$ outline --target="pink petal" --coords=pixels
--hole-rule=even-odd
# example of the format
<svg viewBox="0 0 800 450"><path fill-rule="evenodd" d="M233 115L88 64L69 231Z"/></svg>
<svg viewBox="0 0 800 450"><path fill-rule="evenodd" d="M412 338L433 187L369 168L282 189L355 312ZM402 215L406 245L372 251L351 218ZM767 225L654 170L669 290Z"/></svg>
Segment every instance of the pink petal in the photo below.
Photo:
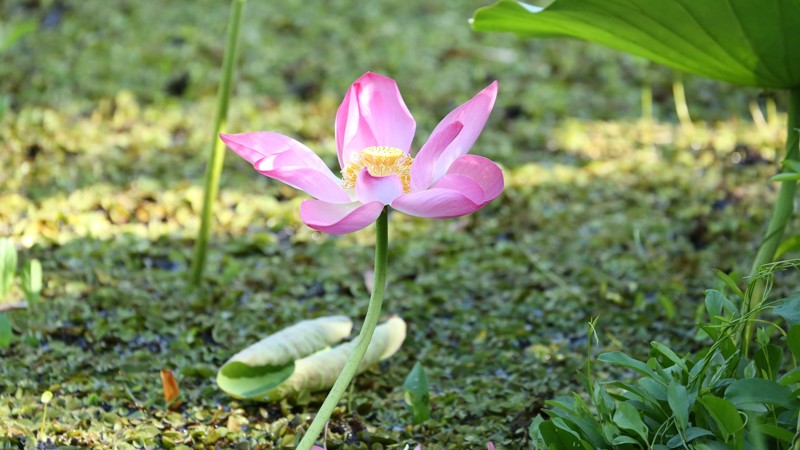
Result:
<svg viewBox="0 0 800 450"><path fill-rule="evenodd" d="M450 167L447 173L432 185L430 189L413 192L400 196L392 202L391 207L410 215L434 218L444 218L455 217L471 213L479 209L502 193L504 183L502 171L495 163L484 157L473 155L464 155L456 160Z"/></svg>
<svg viewBox="0 0 800 450"><path fill-rule="evenodd" d="M221 139L234 151L252 164L261 174L276 179L296 188L304 191L321 200L337 203L351 202L350 196L341 188L341 182L315 153L302 144L286 136L269 132L256 132L240 134L220 134Z"/></svg>
<svg viewBox="0 0 800 450"><path fill-rule="evenodd" d="M494 446L493 442L489 441L487 445L487 450L495 450L495 446Z"/></svg>
<svg viewBox="0 0 800 450"><path fill-rule="evenodd" d="M410 215L415 216L431 218L449 218L461 216L474 212L482 206L472 201L466 194L452 189L440 188L432 188L427 190L408 193L401 196L394 200L391 205L394 209Z"/></svg>
<svg viewBox="0 0 800 450"><path fill-rule="evenodd" d="M370 174L367 168L364 168L359 174L356 181L355 190L356 198L363 203L367 203L377 201L385 205L389 205L394 199L403 194L403 185L399 177L394 174L382 177L375 177Z"/></svg>
<svg viewBox="0 0 800 450"><path fill-rule="evenodd" d="M450 145L463 129L463 123L456 121L449 124L437 132L435 131L417 154L412 163L410 186L412 191L415 191L427 189L433 182L436 162L439 158L444 150Z"/></svg>
<svg viewBox="0 0 800 450"><path fill-rule="evenodd" d="M433 179L435 180L442 176L452 162L469 151L479 136L487 121L493 107L497 94L498 85L495 81L468 101L452 111L437 125L432 134L433 137L456 121L463 123L463 129L446 148L440 152L440 156L436 159Z"/></svg>
<svg viewBox="0 0 800 450"><path fill-rule="evenodd" d="M300 214L304 223L313 229L332 234L346 234L362 229L375 221L383 210L384 205L377 201L364 204L360 202L355 202L344 204L329 203L323 201L310 199L303 202L300 208Z"/></svg>
<svg viewBox="0 0 800 450"><path fill-rule="evenodd" d="M374 73L368 72L352 84L337 112L335 130L339 160L342 167L351 160L352 155L370 146L388 146L409 151L415 130L415 122L404 102L395 81L391 79Z"/></svg>
<svg viewBox="0 0 800 450"><path fill-rule="evenodd" d="M359 112L357 97L360 86L353 84L346 94L344 99L337 112L335 124L335 134L337 145L337 151L340 167L344 168L347 163L351 161L352 155L368 147L377 145L375 138L369 126Z"/></svg>
<svg viewBox="0 0 800 450"><path fill-rule="evenodd" d="M484 197L484 190L477 182L467 176L459 174L447 174L434 184L431 188L433 189L437 188L453 190L459 192L465 196L475 204L482 204Z"/></svg>
<svg viewBox="0 0 800 450"><path fill-rule="evenodd" d="M457 174L468 177L480 185L484 193L484 197L481 203L485 204L496 198L504 190L504 179L502 171L498 165L487 158L476 155L464 155L454 161L450 166L444 178Z"/></svg>

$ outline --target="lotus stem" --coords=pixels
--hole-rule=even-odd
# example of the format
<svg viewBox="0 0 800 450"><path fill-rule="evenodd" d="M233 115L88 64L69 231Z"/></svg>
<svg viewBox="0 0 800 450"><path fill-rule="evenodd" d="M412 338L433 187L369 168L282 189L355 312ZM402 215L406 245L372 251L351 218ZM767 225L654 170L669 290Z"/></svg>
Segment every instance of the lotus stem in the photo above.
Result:
<svg viewBox="0 0 800 450"><path fill-rule="evenodd" d="M763 130L767 128L768 122L761 110L757 100L753 100L749 102L749 107L753 121L759 130Z"/></svg>
<svg viewBox="0 0 800 450"><path fill-rule="evenodd" d="M641 98L641 120L649 122L653 122L653 92L651 76L650 63L648 62L642 67L642 76L640 96Z"/></svg>
<svg viewBox="0 0 800 450"><path fill-rule="evenodd" d="M785 228L793 213L794 207L794 200L797 188L797 180L782 181L765 237L761 244L750 272L751 277L756 275L762 265L773 262L776 250L782 239ZM794 89L789 92L789 97L785 161L792 160L797 162L800 158L800 134L797 130L800 126L800 89ZM766 281L760 280L756 284L750 295L746 296L742 313L745 314L757 307L761 303L766 285ZM744 342L744 355L747 355L756 317L748 322Z"/></svg>
<svg viewBox="0 0 800 450"><path fill-rule="evenodd" d="M681 126L687 129L693 129L693 124L690 115L687 101L686 100L682 73L676 71L673 83L673 94L676 111Z"/></svg>
<svg viewBox="0 0 800 450"><path fill-rule="evenodd" d="M222 75L219 82L213 133L211 137L211 151L210 158L206 167L204 189L204 193L200 227L195 244L191 270L191 281L193 285L197 285L201 282L205 265L214 203L218 195L220 175L223 167L225 146L218 136L226 125L229 102L231 91L234 65L236 58L241 19L246 0L231 0L231 11L227 33L225 53L223 58Z"/></svg>
<svg viewBox="0 0 800 450"><path fill-rule="evenodd" d="M353 350L340 374L307 431L298 445L297 450L310 450L319 436L354 377L367 350L380 316L385 287L388 261L388 212L386 207L376 221L376 241L373 286L368 308L362 328L357 338Z"/></svg>
<svg viewBox="0 0 800 450"><path fill-rule="evenodd" d="M765 101L765 105L767 113L767 122L772 126L777 125L778 121L777 107L775 98L774 93L770 92Z"/></svg>

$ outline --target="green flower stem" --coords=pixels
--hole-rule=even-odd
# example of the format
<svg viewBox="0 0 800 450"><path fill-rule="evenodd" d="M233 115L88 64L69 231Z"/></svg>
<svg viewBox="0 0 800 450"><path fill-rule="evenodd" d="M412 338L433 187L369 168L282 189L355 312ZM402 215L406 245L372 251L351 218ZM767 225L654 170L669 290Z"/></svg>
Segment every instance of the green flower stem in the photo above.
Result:
<svg viewBox="0 0 800 450"><path fill-rule="evenodd" d="M220 140L219 136L226 124L233 74L234 63L236 58L240 25L246 0L232 0L225 51L223 59L223 69L218 88L216 108L210 158L206 168L203 204L201 215L201 223L195 245L191 271L191 283L197 286L202 279L205 264L213 210L213 204L217 197L224 158L224 143Z"/></svg>
<svg viewBox="0 0 800 450"><path fill-rule="evenodd" d="M765 237L760 247L750 272L751 276L755 276L762 265L773 262L774 256L783 236L784 230L794 211L794 200L797 188L797 181L783 181L772 214ZM800 126L800 89L790 90L787 126L786 151L784 160L800 161L800 134L797 130ZM742 313L747 313L760 304L766 285L766 281L759 281L747 298ZM747 329L743 343L744 355L747 355L755 321L758 317L754 317L747 325Z"/></svg>
<svg viewBox="0 0 800 450"><path fill-rule="evenodd" d="M358 336L353 350L335 383L298 446L296 450L310 450L325 426L338 403L354 377L367 350L380 316L385 286L388 261L388 212L385 208L376 222L376 241L374 271L374 278L372 292L363 326Z"/></svg>

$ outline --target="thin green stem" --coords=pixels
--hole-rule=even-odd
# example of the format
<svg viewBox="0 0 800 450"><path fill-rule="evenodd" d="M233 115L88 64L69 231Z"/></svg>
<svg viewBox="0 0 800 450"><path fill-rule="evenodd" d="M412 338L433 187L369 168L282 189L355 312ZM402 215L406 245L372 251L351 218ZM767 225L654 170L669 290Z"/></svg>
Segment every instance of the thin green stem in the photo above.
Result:
<svg viewBox="0 0 800 450"><path fill-rule="evenodd" d="M653 121L653 102L652 85L646 81L641 84L641 116L642 120L649 121Z"/></svg>
<svg viewBox="0 0 800 450"><path fill-rule="evenodd" d="M321 407L298 446L296 450L310 450L319 435L327 423L335 408L357 372L361 361L367 350L380 316L385 286L388 261L388 212L385 208L376 222L376 240L374 274L372 293L363 326L357 338L353 350L335 383Z"/></svg>
<svg viewBox="0 0 800 450"><path fill-rule="evenodd" d="M773 93L770 93L767 97L765 103L767 114L767 123L772 126L775 126L778 122L778 118L776 101Z"/></svg>
<svg viewBox="0 0 800 450"><path fill-rule="evenodd" d="M751 277L756 275L762 265L773 262L776 250L782 239L785 228L794 211L794 200L797 189L797 181L783 181L781 185L765 237L761 244L750 272ZM800 156L800 135L797 130L800 126L800 89L790 90L787 125L786 151L784 159L798 161ZM757 307L762 300L766 282L760 279L756 284L750 295L746 296L742 312L746 313ZM753 320L747 325L747 329L743 343L743 354L748 355L750 341L752 340Z"/></svg>
<svg viewBox="0 0 800 450"><path fill-rule="evenodd" d="M673 83L673 94L676 111L680 123L682 127L689 129L693 128L693 124L690 115L688 105L686 99L682 73L676 71Z"/></svg>
<svg viewBox="0 0 800 450"><path fill-rule="evenodd" d="M40 442L42 439L42 435L43 435L45 431L47 412L47 403L44 403L43 410L43 414L41 426L37 436L37 438Z"/></svg>
<svg viewBox="0 0 800 450"><path fill-rule="evenodd" d="M238 46L240 25L246 0L232 0L227 36L226 47L223 59L222 75L218 87L216 108L210 158L206 168L203 203L200 228L195 244L191 272L191 283L197 286L202 279L205 264L213 210L213 204L217 197L220 178L224 160L224 146L219 136L226 124L233 74L233 70Z"/></svg>

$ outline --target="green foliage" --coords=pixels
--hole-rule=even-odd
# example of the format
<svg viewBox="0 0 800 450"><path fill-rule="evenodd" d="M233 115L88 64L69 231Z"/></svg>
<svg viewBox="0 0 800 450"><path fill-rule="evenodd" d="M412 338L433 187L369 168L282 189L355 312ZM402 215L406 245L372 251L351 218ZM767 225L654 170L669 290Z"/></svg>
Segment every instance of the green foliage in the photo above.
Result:
<svg viewBox="0 0 800 450"><path fill-rule="evenodd" d="M0 54L4 51L10 48L27 35L34 32L38 29L38 22L35 20L27 20L16 23L10 24L4 24L0 21Z"/></svg>
<svg viewBox="0 0 800 450"><path fill-rule="evenodd" d="M423 423L429 419L431 412L429 386L425 370L420 362L416 362L403 383L404 397L406 404L410 407L413 417L414 423L419 424Z"/></svg>
<svg viewBox="0 0 800 450"><path fill-rule="evenodd" d="M755 2L750 0L676 0L655 2L648 0L557 0L545 9L516 1L502 0L492 6L476 10L472 25L476 31L510 31L524 36L544 38L567 36L595 42L691 73L737 84L770 88L800 88L800 48L790 44L787 38L800 28L800 5L794 0L767 0Z"/></svg>
<svg viewBox="0 0 800 450"><path fill-rule="evenodd" d="M0 313L0 349L8 348L11 343L13 332L11 323L6 313Z"/></svg>
<svg viewBox="0 0 800 450"><path fill-rule="evenodd" d="M591 407L578 398L547 401L549 422L537 420L529 430L538 448L562 448L567 443L582 448L627 449L670 449L674 448L743 450L749 448L792 449L800 411L800 374L796 359L785 365L783 358L786 347L795 355L798 349L798 326L793 322L797 309L794 296L761 305L744 316L737 306L739 300L731 300L718 290L708 290L705 302L707 321L698 325L712 340L709 345L693 354L679 355L662 343L653 342L649 359L641 361L619 352L600 354L598 360L635 372L636 377L629 380L600 381L585 379L593 402ZM751 360L741 350L745 327L760 311L771 308L786 319L789 330L785 335L785 347L771 344L770 332L774 331L772 323L759 329L757 341L760 346ZM751 280L750 284L771 280L775 270L800 266L800 260L774 266ZM725 284L732 283L729 277L720 275Z"/></svg>

